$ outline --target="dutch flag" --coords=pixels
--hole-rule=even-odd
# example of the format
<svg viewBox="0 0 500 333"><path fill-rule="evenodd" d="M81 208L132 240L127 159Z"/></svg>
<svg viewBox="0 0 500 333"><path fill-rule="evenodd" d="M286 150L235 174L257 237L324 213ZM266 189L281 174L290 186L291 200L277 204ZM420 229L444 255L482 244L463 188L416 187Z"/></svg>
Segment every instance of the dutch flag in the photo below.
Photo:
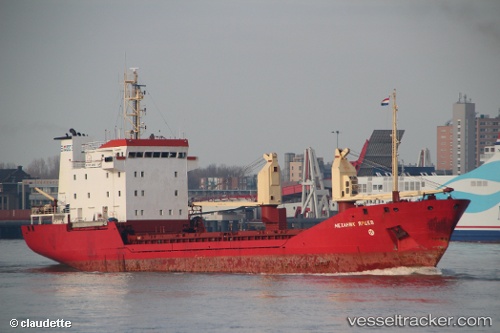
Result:
<svg viewBox="0 0 500 333"><path fill-rule="evenodd" d="M390 99L388 96L387 98L383 99L381 103L381 106L385 106L389 105Z"/></svg>

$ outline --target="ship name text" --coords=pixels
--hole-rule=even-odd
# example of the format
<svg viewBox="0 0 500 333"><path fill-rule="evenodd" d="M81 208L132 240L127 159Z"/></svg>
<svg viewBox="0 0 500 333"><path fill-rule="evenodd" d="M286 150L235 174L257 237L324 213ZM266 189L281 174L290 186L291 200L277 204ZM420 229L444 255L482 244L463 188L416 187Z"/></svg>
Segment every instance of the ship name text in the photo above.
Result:
<svg viewBox="0 0 500 333"><path fill-rule="evenodd" d="M373 220L362 220L360 221L344 222L336 223L334 224L334 228L346 228L360 226L368 226L373 225L375 224Z"/></svg>

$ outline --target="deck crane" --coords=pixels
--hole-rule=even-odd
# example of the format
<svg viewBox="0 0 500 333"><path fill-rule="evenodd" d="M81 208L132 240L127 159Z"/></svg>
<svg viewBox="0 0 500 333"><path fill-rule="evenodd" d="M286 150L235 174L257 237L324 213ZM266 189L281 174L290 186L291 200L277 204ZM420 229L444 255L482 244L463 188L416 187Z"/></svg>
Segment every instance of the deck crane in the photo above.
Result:
<svg viewBox="0 0 500 333"><path fill-rule="evenodd" d="M51 204L47 205L44 206L43 209L46 213L50 212L48 211L55 212L57 211L58 200L44 191L37 187L34 187L35 192L36 191L48 199L51 200Z"/></svg>

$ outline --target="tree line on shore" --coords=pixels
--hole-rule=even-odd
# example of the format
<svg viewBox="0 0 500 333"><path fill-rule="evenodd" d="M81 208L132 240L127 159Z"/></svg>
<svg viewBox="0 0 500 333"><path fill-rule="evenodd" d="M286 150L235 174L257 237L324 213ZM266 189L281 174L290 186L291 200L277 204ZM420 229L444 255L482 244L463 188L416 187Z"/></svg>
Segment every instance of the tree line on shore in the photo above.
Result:
<svg viewBox="0 0 500 333"><path fill-rule="evenodd" d="M200 179L208 177L241 177L245 176L246 170L244 167L211 164L204 168L200 168L193 170L188 173L188 184L189 188L198 188L200 183ZM42 179L58 179L59 175L59 168L60 156L59 155L51 157L35 159L22 169L33 178ZM0 169L17 169L18 166L14 163L8 163L0 162Z"/></svg>
<svg viewBox="0 0 500 333"><path fill-rule="evenodd" d="M59 173L59 165L60 157L58 154L57 156L49 157L45 159L41 158L35 159L30 162L27 167L23 167L23 171L30 175L31 177L41 179L58 179ZM0 162L0 169L17 169L18 165L14 163L8 163Z"/></svg>

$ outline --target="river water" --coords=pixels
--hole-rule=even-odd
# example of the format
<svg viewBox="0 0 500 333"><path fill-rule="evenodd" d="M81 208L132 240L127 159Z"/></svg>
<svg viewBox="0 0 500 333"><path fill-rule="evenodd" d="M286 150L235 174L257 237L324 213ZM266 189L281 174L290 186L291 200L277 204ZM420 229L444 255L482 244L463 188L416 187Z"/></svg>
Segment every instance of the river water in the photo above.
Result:
<svg viewBox="0 0 500 333"><path fill-rule="evenodd" d="M452 243L437 269L414 269L402 268L357 274L327 275L262 275L162 273L90 273L78 272L31 252L22 240L0 240L0 332L40 331L105 332L270 332L366 332L375 330L381 332L500 332L500 244ZM21 328L21 326L47 326L52 322L53 328Z"/></svg>

